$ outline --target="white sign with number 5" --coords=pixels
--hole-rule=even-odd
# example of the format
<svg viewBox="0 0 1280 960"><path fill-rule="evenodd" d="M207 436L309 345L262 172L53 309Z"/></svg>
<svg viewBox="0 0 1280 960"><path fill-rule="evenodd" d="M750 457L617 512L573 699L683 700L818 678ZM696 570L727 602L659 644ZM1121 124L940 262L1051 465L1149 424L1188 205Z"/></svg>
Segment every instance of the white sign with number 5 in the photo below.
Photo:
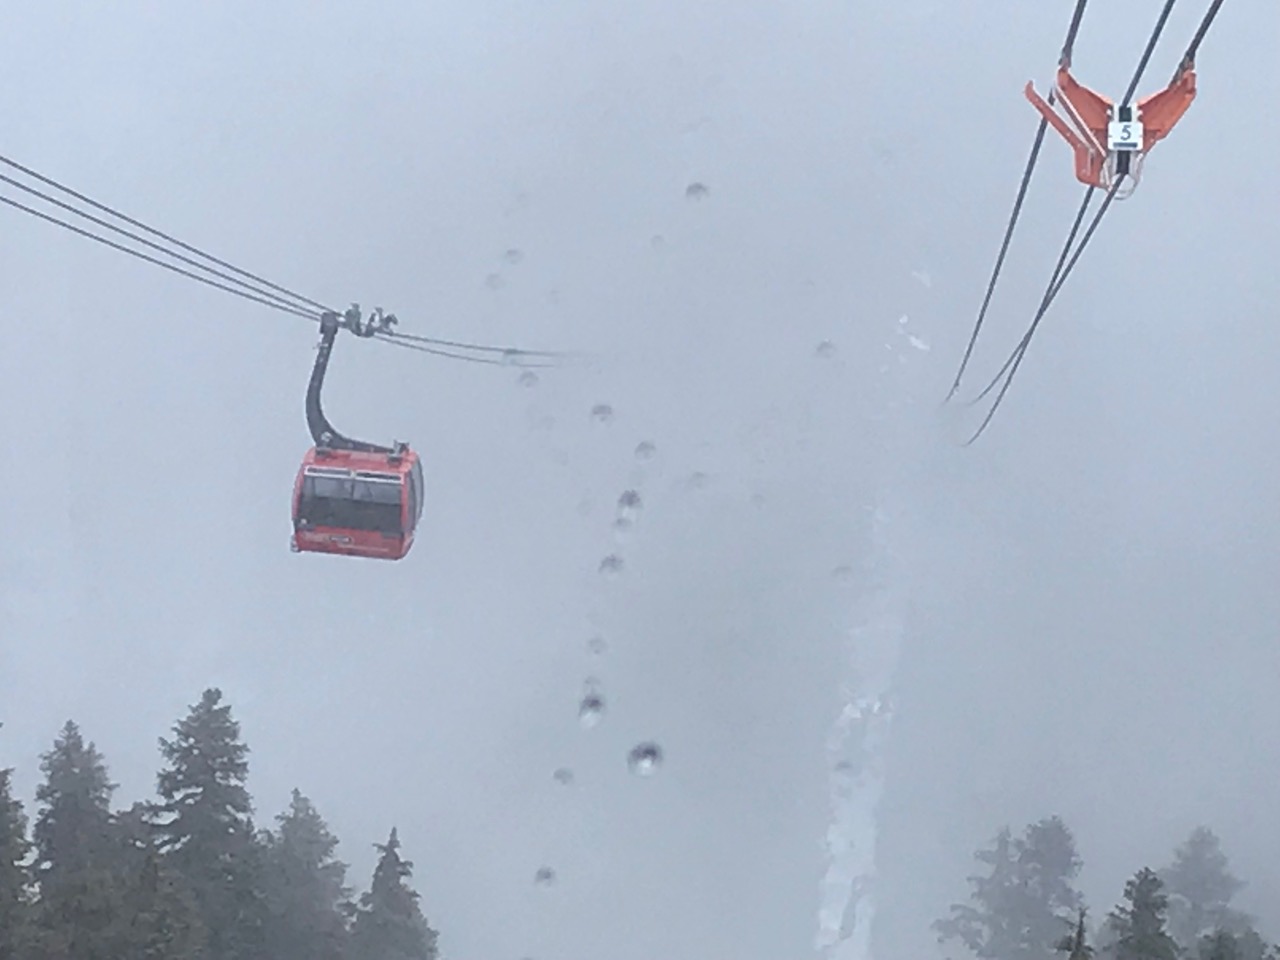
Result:
<svg viewBox="0 0 1280 960"><path fill-rule="evenodd" d="M1117 121L1109 121L1108 130L1108 150L1113 151L1136 151L1142 148L1144 136L1144 128L1141 120Z"/></svg>

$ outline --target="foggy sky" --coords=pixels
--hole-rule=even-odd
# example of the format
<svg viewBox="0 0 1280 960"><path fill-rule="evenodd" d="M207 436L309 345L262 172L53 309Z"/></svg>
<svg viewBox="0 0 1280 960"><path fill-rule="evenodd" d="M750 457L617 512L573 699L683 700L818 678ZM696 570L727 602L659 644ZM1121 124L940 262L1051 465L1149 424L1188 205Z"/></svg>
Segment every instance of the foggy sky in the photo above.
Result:
<svg viewBox="0 0 1280 960"><path fill-rule="evenodd" d="M318 804L362 888L389 827L396 823L447 957L803 956L814 931L827 800L822 737L838 706L840 642L864 583L829 575L866 557L866 508L888 495L909 514L894 534L913 564L882 823L880 956L929 956L929 922L963 894L972 851L1000 828L1060 812L1077 833L1095 914L1113 905L1129 872L1161 863L1197 822L1215 827L1247 888L1241 904L1270 917L1280 889L1280 835L1270 821L1279 777L1265 750L1277 727L1276 385L1274 144L1276 12L1261 0L1228 3L1200 54L1200 99L1150 159L1136 196L1116 206L1044 324L993 427L974 448L954 410L938 411L973 321L1036 122L1021 85L1050 81L1069 9L1008 1L603 6L584 2L343 5L230 1L219 5L49 3L23 9L0 41L3 153L251 270L321 300L394 309L407 332L594 353L596 361L520 386L515 370L458 364L345 337L331 364L325 407L338 429L373 440L408 439L424 454L429 498L417 546L399 565L289 554L289 493L307 438L301 409L315 326L193 284L6 209L0 234L1 385L10 455L0 587L0 757L30 801L40 753L70 716L105 753L122 805L153 793L159 738L209 684L223 687L251 747L251 787L265 826L298 786ZM1030 317L1078 198L1066 146L1050 137L972 374L974 389L994 372ZM1093 0L1077 43L1075 69L1096 88L1120 94L1158 6ZM1203 7L1175 12L1142 91L1165 82ZM576 703L587 676L599 677L609 708L598 729L579 728ZM646 501L632 540L613 542L612 505L630 487ZM651 780L627 774L626 749L653 737L668 757ZM887 377L903 314L931 349ZM610 583L596 565L616 549L628 566ZM544 863L559 874L550 890L532 883ZM588 416L603 401L616 411L608 425Z"/></svg>

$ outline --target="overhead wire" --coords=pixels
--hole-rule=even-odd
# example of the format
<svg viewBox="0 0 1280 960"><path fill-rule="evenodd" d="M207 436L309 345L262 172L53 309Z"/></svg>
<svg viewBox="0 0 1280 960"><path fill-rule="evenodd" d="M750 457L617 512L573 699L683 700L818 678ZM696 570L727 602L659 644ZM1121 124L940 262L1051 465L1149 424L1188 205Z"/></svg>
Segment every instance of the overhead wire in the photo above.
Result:
<svg viewBox="0 0 1280 960"><path fill-rule="evenodd" d="M1048 122L1046 118L1042 117L1023 173L1013 207L979 313L953 384L943 403L949 401L958 390L984 322L987 311L1008 251L1012 235L1017 224L1029 185L1046 133ZM1063 66L1069 65L1073 54L1074 45L1088 0L1077 1L1060 54L1059 64ZM1056 96L1056 91L1051 91L1047 102L1052 106Z"/></svg>
<svg viewBox="0 0 1280 960"><path fill-rule="evenodd" d="M1114 199L1125 178L1123 174L1114 180L1083 238L1063 271L1058 284L1047 289L1035 316L1014 353L1012 365L992 405L978 428L964 445L972 445L986 429L1007 392L1026 353L1027 347L1039 324L1077 262Z"/></svg>
<svg viewBox="0 0 1280 960"><path fill-rule="evenodd" d="M314 314L270 300L224 284L158 259L140 251L125 246L61 219L0 194L0 202L112 248L208 285L286 313L312 320L318 319Z"/></svg>
<svg viewBox="0 0 1280 960"><path fill-rule="evenodd" d="M558 365L550 363L526 362L519 357L520 351L511 351L508 355L510 359L499 360L488 356L475 356L457 353L420 343L402 339L379 331L374 337L395 346L428 354L482 364L525 368L550 368Z"/></svg>
<svg viewBox="0 0 1280 960"><path fill-rule="evenodd" d="M559 351L547 351L486 345L428 337L420 335L394 332L386 332L386 337L418 343L446 347L462 348L489 353L501 353L505 355L516 354L526 356L559 357L573 356L571 353Z"/></svg>
<svg viewBox="0 0 1280 960"><path fill-rule="evenodd" d="M1070 254L1072 245L1079 230L1097 188L1089 185L1086 189L1066 241L1063 245L1049 282L1049 290L1058 286L1067 259ZM967 403L971 406L987 396L1014 363L1019 352L1016 347L1001 368L982 391Z"/></svg>
<svg viewBox="0 0 1280 960"><path fill-rule="evenodd" d="M1133 75L1120 106L1125 107L1129 106L1142 76L1145 72L1160 36L1163 31L1176 0L1166 0L1156 25L1141 56L1138 66Z"/></svg>
<svg viewBox="0 0 1280 960"><path fill-rule="evenodd" d="M211 266L93 214L12 177L0 174L0 181L112 232L211 275L212 279L123 244L1 194L0 202L79 235L180 275L259 304L317 323L322 312L341 313L322 302L270 281L176 238L8 157L0 154L0 163L153 236L217 265ZM573 354L466 342L379 329L375 337L395 345L446 358L511 366L554 366L550 363L532 364L523 361L527 357L566 358ZM470 356L456 350L501 354L502 361Z"/></svg>
<svg viewBox="0 0 1280 960"><path fill-rule="evenodd" d="M991 299L1010 245L1011 238L1018 220L1036 162L1043 143L1048 123L1042 116L1020 184L994 267L974 326L953 383L944 401L949 401L958 391L973 350L984 323ZM1051 105L1055 94L1050 93Z"/></svg>
<svg viewBox="0 0 1280 960"><path fill-rule="evenodd" d="M1223 0L1212 0L1211 4L1187 49L1174 76L1175 82L1183 72L1193 66L1197 55L1199 47L1222 6Z"/></svg>
<svg viewBox="0 0 1280 960"><path fill-rule="evenodd" d="M1038 325L1061 289L1115 197L1126 175L1122 172L1113 182L1103 202L1075 252L1064 267L1063 260L1077 231L1094 189L1089 188L1037 312L1023 337L1001 369L983 391L971 403L984 398L1004 376L1004 382L991 407L977 430L964 445L969 446L982 434L990 422L1008 390ZM1144 74L1176 0L1166 0L1127 89L1122 105L1127 106ZM1182 59L1174 80L1193 63L1198 48L1221 6L1223 0L1214 0Z"/></svg>
<svg viewBox="0 0 1280 960"><path fill-rule="evenodd" d="M146 224L119 211L7 157L0 154L0 162L46 185L51 186L97 209L222 267L290 297L300 303L323 311L333 309L324 304L260 277Z"/></svg>
<svg viewBox="0 0 1280 960"><path fill-rule="evenodd" d="M192 258L168 249L135 233L80 209L68 203L1 173L0 182L6 183L93 223L129 238L159 252L232 283L237 284L263 297L277 302L304 316L319 316L315 311L300 311L297 304L283 296L241 280L228 273L210 267Z"/></svg>

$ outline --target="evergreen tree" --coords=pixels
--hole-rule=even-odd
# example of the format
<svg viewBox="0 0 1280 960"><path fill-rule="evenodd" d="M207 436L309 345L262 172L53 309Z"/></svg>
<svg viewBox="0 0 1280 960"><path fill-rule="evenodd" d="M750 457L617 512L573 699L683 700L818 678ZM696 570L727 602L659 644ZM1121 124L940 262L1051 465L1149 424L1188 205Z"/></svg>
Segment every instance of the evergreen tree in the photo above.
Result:
<svg viewBox="0 0 1280 960"><path fill-rule="evenodd" d="M13 797L11 783L12 769L0 769L0 960L18 960L23 951L28 921L30 883L26 863L29 847L27 836L27 823L21 803Z"/></svg>
<svg viewBox="0 0 1280 960"><path fill-rule="evenodd" d="M1176 960L1179 954L1177 944L1165 929L1168 898L1163 890L1163 883L1155 872L1144 867L1126 883L1123 903L1117 906L1108 917L1108 924L1113 936L1115 960Z"/></svg>
<svg viewBox="0 0 1280 960"><path fill-rule="evenodd" d="M193 897L185 882L165 862L158 849L149 819L149 810L144 804L135 804L131 809L117 816L116 834L120 852L116 877L122 903L119 938L130 960L198 960L202 957L206 934Z"/></svg>
<svg viewBox="0 0 1280 960"><path fill-rule="evenodd" d="M1084 908L1079 908L1076 926L1072 933L1064 937L1056 947L1059 952L1067 954L1067 960L1091 960L1095 952L1093 947L1088 944L1085 920L1086 912Z"/></svg>
<svg viewBox="0 0 1280 960"><path fill-rule="evenodd" d="M1206 935L1200 940L1199 949L1199 960L1245 960L1237 937L1229 931L1220 929L1211 934Z"/></svg>
<svg viewBox="0 0 1280 960"><path fill-rule="evenodd" d="M976 859L990 868L986 876L970 876L971 894L969 904L953 904L950 916L933 924L940 943L957 939L982 960L1048 960L1054 956L1083 902L1073 883L1081 865L1072 834L1059 817L1049 817L1027 827L1022 838L1014 838L1007 827L1000 831L991 847L975 854Z"/></svg>
<svg viewBox="0 0 1280 960"><path fill-rule="evenodd" d="M240 739L240 730L218 688L209 688L186 717L175 725L173 740L160 739L160 748L167 765L158 776L158 792L163 802L157 806L157 830L162 851L189 886L207 934L208 960L259 960L263 953L265 910L261 890L262 854L251 819L252 805L246 785L248 748Z"/></svg>
<svg viewBox="0 0 1280 960"><path fill-rule="evenodd" d="M115 785L109 781L104 761L92 743L86 744L75 722L68 721L50 751L42 756L41 768L47 778L37 789L37 801L41 806L32 831L36 853L34 872L39 894L34 915L35 956L65 960L120 960L113 924L123 911L112 875L112 819L109 804Z"/></svg>
<svg viewBox="0 0 1280 960"><path fill-rule="evenodd" d="M1169 898L1168 924L1171 935L1184 949L1191 950L1205 937L1220 929L1241 934L1251 926L1251 918L1230 908L1229 902L1244 886L1229 870L1227 858L1221 849L1218 837L1208 827L1200 826L1193 831L1186 842L1176 849L1173 863L1160 872Z"/></svg>
<svg viewBox="0 0 1280 960"><path fill-rule="evenodd" d="M1198 953L1202 960L1219 960L1217 954L1225 953L1229 960L1280 960L1280 949L1266 942L1252 927L1239 931L1220 928L1202 937L1199 943Z"/></svg>
<svg viewBox="0 0 1280 960"><path fill-rule="evenodd" d="M268 955L275 960L342 960L346 955L349 922L354 911L350 891L345 885L346 865L333 857L338 843L309 799L294 788L289 811L277 817L278 832L267 837Z"/></svg>
<svg viewBox="0 0 1280 960"><path fill-rule="evenodd" d="M371 889L362 896L352 935L352 956L364 960L437 960L437 934L427 923L418 905L419 895L406 883L412 874L412 863L400 858L397 831L393 827L386 845L376 845L381 854L373 875Z"/></svg>

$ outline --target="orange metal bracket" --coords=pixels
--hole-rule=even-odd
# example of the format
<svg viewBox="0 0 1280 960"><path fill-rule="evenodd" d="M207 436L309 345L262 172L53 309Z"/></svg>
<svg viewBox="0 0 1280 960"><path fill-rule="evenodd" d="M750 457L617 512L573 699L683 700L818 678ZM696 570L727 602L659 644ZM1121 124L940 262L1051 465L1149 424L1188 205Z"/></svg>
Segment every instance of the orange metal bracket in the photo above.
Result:
<svg viewBox="0 0 1280 960"><path fill-rule="evenodd" d="M1113 101L1079 83L1065 66L1060 66L1057 73L1057 94L1067 115L1066 119L1035 91L1033 82L1028 82L1023 93L1045 119L1067 142L1074 152L1076 178L1082 183L1104 188L1109 156L1108 146L1108 125L1113 113ZM1138 101L1135 111L1144 128L1141 154L1145 155L1157 142L1167 136L1195 99L1196 81L1194 69L1188 68L1181 72L1166 89Z"/></svg>
<svg viewBox="0 0 1280 960"><path fill-rule="evenodd" d="M1164 90L1149 96L1137 103L1138 115L1144 125L1144 153L1150 150L1156 142L1166 137L1190 106L1196 95L1196 76L1193 67L1184 71Z"/></svg>

